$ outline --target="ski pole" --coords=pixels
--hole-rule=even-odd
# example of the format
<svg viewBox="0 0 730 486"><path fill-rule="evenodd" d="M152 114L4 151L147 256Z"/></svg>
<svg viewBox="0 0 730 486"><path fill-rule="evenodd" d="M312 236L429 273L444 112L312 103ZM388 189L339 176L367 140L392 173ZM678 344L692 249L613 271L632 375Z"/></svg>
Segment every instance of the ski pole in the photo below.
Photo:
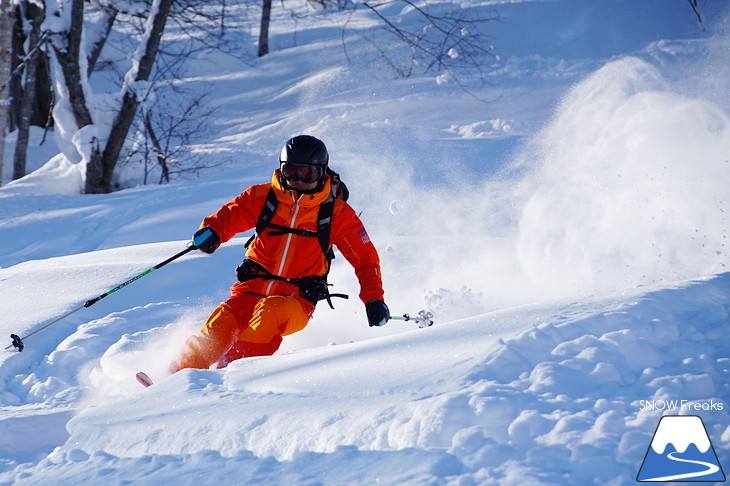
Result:
<svg viewBox="0 0 730 486"><path fill-rule="evenodd" d="M390 316L390 319L408 321L412 320L418 323L419 328L423 328L432 326L434 322L433 319L433 314L424 310L420 310L417 317L413 317L406 313L402 316Z"/></svg>
<svg viewBox="0 0 730 486"><path fill-rule="evenodd" d="M87 301L80 307L71 311L36 330L27 335L22 338L15 334L11 334L12 344L6 347L5 350L8 350L14 347L18 348L18 352L22 352L24 348L24 340L29 338L35 335L66 318L85 308L90 307L100 300L114 293L132 283L160 268L193 250L198 248L191 242L184 250L162 262L146 270L123 283L104 293L94 298Z"/></svg>

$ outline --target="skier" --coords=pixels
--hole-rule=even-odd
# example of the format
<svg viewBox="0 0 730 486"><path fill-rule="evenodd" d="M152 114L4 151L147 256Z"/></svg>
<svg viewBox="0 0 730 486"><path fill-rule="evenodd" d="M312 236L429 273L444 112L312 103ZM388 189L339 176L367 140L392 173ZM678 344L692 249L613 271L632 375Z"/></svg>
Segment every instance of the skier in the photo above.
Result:
<svg viewBox="0 0 730 486"><path fill-rule="evenodd" d="M309 135L299 135L287 141L280 154L280 167L274 171L271 183L254 185L204 220L192 240L199 250L209 254L237 234L255 227L257 232L248 243L244 261L237 269L238 281L232 285L230 298L217 306L197 334L189 338L169 371L174 373L185 368L225 367L231 361L244 357L273 355L285 336L302 330L312 316L317 302L325 299L331 304L326 278L329 268L333 243L353 266L360 285L360 298L365 305L369 326L384 326L390 317L383 291L378 254L362 223L351 206L346 203L347 189L339 180L339 176L328 168L329 155L323 142Z"/></svg>

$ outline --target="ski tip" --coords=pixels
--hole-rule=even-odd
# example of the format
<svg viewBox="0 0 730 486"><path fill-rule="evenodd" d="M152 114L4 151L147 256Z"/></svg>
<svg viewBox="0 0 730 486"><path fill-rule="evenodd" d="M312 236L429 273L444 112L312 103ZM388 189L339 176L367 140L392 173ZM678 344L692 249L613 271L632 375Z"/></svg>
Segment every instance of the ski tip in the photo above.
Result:
<svg viewBox="0 0 730 486"><path fill-rule="evenodd" d="M140 371L136 373L136 377L137 381L145 387L150 387L153 383L152 381L147 374L141 371Z"/></svg>

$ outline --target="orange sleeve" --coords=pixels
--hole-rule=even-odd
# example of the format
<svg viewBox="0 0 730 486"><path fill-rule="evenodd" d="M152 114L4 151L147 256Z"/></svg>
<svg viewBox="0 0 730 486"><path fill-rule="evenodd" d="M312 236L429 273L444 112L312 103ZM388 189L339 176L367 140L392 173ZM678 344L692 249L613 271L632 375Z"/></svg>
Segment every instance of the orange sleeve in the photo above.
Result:
<svg viewBox="0 0 730 486"><path fill-rule="evenodd" d="M224 205L215 213L205 218L201 224L201 228L207 226L217 233L223 243L229 240L239 233L254 228L266 198L269 184L252 186L235 198Z"/></svg>
<svg viewBox="0 0 730 486"><path fill-rule="evenodd" d="M332 219L331 241L339 250L353 267L360 284L361 290L359 296L364 303L374 300L384 300L384 294L378 253L362 223L352 208L343 201L337 200L336 204L342 208L338 211L336 206L335 213Z"/></svg>

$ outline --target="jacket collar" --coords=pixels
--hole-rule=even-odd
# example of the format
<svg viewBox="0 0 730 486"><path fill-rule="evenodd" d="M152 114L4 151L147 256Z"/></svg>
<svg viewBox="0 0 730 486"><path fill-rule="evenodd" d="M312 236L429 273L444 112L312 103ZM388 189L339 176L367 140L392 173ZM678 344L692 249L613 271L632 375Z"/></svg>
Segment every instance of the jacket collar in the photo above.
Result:
<svg viewBox="0 0 730 486"><path fill-rule="evenodd" d="M331 189L331 181L329 175L325 175L325 181L321 190L312 194L300 194L296 191L285 189L281 182L281 178L280 169L276 169L273 174L271 183L276 192L278 200L282 203L291 205L298 204L306 206L315 205L319 205L326 201L330 195Z"/></svg>

